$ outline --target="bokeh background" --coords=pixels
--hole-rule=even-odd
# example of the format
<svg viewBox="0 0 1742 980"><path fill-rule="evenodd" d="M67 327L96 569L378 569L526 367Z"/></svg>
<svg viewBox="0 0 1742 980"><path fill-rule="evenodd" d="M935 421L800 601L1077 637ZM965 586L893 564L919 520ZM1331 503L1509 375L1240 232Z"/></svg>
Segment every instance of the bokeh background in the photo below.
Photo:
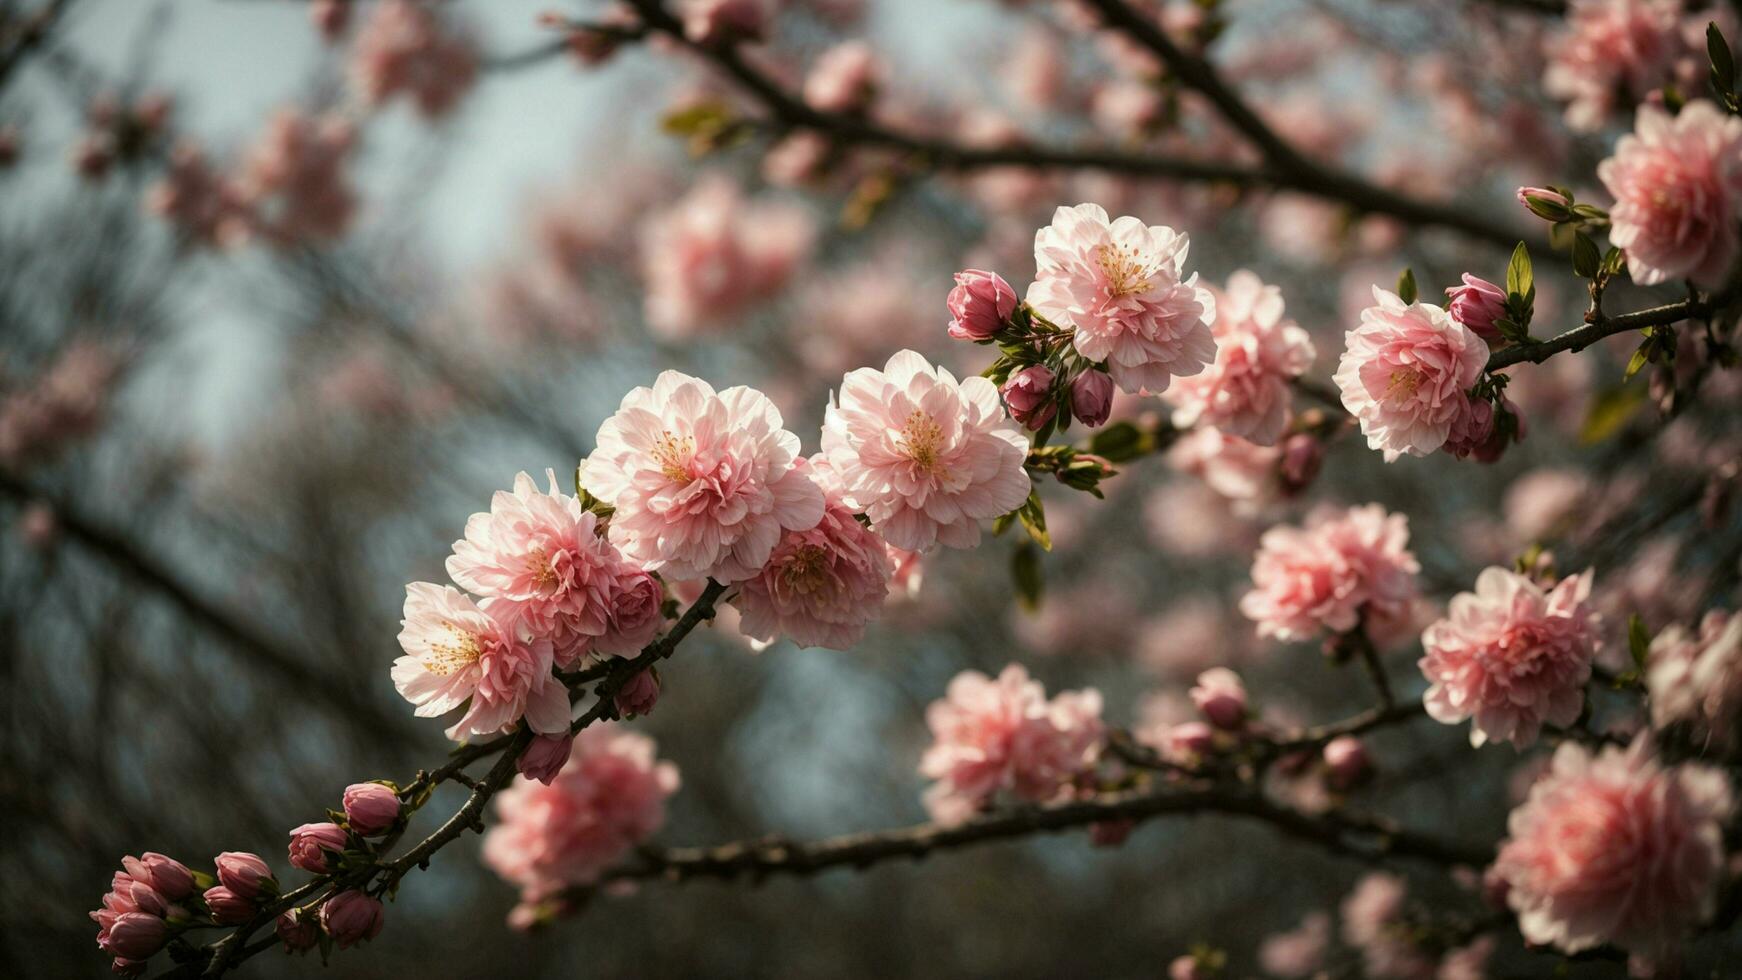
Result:
<svg viewBox="0 0 1742 980"><path fill-rule="evenodd" d="M1033 233L1058 205L1090 201L1192 234L1191 266L1214 283L1245 267L1276 283L1320 350L1311 378L1327 379L1355 311L1408 264L1430 294L1471 269L1499 279L1506 250L1301 196L1076 173L904 174L861 222L882 163L866 156L802 187L770 178L760 138L698 157L659 125L668 110L732 96L704 66L673 51L632 45L604 66L582 67L536 19L553 0L454 0L441 10L486 56L477 82L453 112L432 123L398 105L363 115L349 170L362 204L339 240L192 248L141 204L164 171L162 151L121 159L98 181L68 165L95 98L172 94L174 134L234 160L281 105L346 108L346 47L325 44L296 0L82 0L3 82L0 119L20 134L19 160L0 174L0 397L28 400L57 366L81 413L49 442L0 462L0 973L81 977L105 970L88 920L120 855L153 849L194 861L234 848L282 862L285 829L318 816L352 780L408 776L447 751L438 724L414 720L388 680L405 582L435 579L466 518L522 470L568 476L623 393L668 367L769 391L809 450L839 374L910 346L974 373L987 353L944 338L950 273L977 264L1025 285ZM1718 378L1679 403L1643 379L1622 387L1620 345L1516 372L1530 437L1492 468L1439 456L1385 465L1354 438L1339 441L1308 498L1227 489L1163 458L1132 464L1099 502L1060 486L1045 487L1055 542L1038 611L1012 599L1009 537L927 561L919 595L894 602L857 650L749 649L725 616L670 663L657 712L635 722L683 772L660 842L695 845L772 833L812 837L919 822L925 707L958 671L1022 662L1051 689L1099 687L1111 722L1139 729L1177 719L1192 676L1217 663L1240 669L1264 715L1282 724L1333 720L1366 706L1364 679L1310 648L1261 643L1235 609L1260 531L1321 501L1382 504L1408 514L1427 589L1441 601L1536 541L1550 542L1565 570L1595 565L1615 651L1631 611L1658 628L1735 597L1742 523L1710 502L1713 464L1736 459L1736 385ZM528 937L503 925L515 892L479 865L475 838L448 849L390 905L384 935L327 967L333 977L626 976L1152 976L1200 940L1228 950L1233 976L1255 975L1258 942L1338 903L1367 868L1224 817L1147 823L1117 849L1066 834L807 879L642 886ZM1546 21L1481 3L1230 0L1212 55L1290 138L1319 156L1540 237L1510 198L1518 183L1588 184L1611 136L1570 134L1537 86ZM771 59L796 70L840 37L868 37L891 68L882 100L890 118L967 138L1014 124L1036 142L1239 158L1193 100L1156 108L1152 85L1067 5L817 0L781 5ZM730 182L744 223L792 208L815 233L769 298L693 330L648 329L648 225L689 206L708 181ZM1380 775L1360 803L1457 840L1491 843L1541 752L1467 751L1464 730L1420 722L1370 739ZM1539 267L1538 336L1576 324L1578 282ZM1480 913L1472 893L1407 867L1413 903ZM1736 968L1737 943L1715 938L1691 950L1696 970ZM248 963L250 976L306 975L319 963L268 954ZM1539 973L1552 962L1511 947L1496 958L1497 975ZM1420 692L1411 650L1388 660L1409 693ZM1360 976L1358 955L1337 949L1333 974ZM0 2L1 23L35 5Z"/></svg>

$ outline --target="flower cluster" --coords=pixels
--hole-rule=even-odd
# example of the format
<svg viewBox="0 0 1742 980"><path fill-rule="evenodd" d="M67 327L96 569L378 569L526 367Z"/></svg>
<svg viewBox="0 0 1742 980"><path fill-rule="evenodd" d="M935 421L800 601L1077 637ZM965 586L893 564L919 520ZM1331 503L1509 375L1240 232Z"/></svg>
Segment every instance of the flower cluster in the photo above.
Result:
<svg viewBox="0 0 1742 980"><path fill-rule="evenodd" d="M1374 643L1387 646L1408 629L1417 595L1418 561L1408 549L1409 530L1406 516L1390 514L1375 503L1342 511L1326 508L1315 509L1302 527L1278 526L1264 533L1252 570L1253 589L1240 600L1240 611L1257 623L1258 635L1291 642L1310 639L1322 631L1344 635L1360 629Z"/></svg>
<svg viewBox="0 0 1742 980"><path fill-rule="evenodd" d="M351 57L350 76L354 88L367 104L380 105L404 94L424 118L436 119L450 112L475 83L478 72L478 55L470 39L443 22L435 6L410 0L381 0L357 32Z"/></svg>
<svg viewBox="0 0 1742 980"><path fill-rule="evenodd" d="M1599 618L1589 603L1593 575L1589 571L1567 578L1547 590L1528 577L1504 568L1489 567L1479 575L1474 593L1461 593L1452 599L1447 617L1430 625L1421 637L1425 654L1418 664L1431 685L1423 700L1430 717L1451 725L1472 718L1471 743L1478 747L1490 740L1510 741L1519 748L1533 744L1544 724L1567 726L1579 717L1598 641Z"/></svg>
<svg viewBox="0 0 1742 980"><path fill-rule="evenodd" d="M1742 616L1722 610L1711 610L1693 630L1676 625L1663 630L1651 641L1645 680L1649 693L1653 725L1660 728L1677 723L1691 724L1699 744L1709 741L1725 749L1733 748L1742 733L1738 726L1742 719Z"/></svg>
<svg viewBox="0 0 1742 980"><path fill-rule="evenodd" d="M950 681L945 698L929 706L926 720L935 740L922 757L920 773L936 782L925 792L925 804L934 821L955 825L968 819L1004 794L1027 802L1045 802L1069 795L1078 779L1092 771L1102 744L1101 695L1093 690L1063 692L1049 700L1041 683L1030 679L1025 669L1012 663L994 679L976 671L966 671Z"/></svg>
<svg viewBox="0 0 1742 980"><path fill-rule="evenodd" d="M1680 0L1571 0L1567 14L1567 30L1549 40L1543 86L1549 96L1568 102L1565 121L1576 129L1591 131L1601 128L1617 107L1618 94L1632 103L1642 100L1650 91L1668 81L1681 46L1679 15Z"/></svg>

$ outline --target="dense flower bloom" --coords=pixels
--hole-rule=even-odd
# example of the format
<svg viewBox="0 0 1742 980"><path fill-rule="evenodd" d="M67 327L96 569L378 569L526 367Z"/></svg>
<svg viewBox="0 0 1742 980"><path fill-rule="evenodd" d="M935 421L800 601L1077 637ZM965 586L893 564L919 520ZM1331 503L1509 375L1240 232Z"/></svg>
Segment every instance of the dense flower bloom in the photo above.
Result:
<svg viewBox="0 0 1742 980"><path fill-rule="evenodd" d="M437 717L469 703L466 713L446 731L451 740L493 734L509 729L524 716L535 732L548 733L566 730L569 722L568 690L552 675L553 655L550 639L532 636L511 621L511 608L489 598L480 606L454 588L419 582L408 585L400 643L406 654L395 661L391 673L398 692L416 706L417 717Z"/></svg>
<svg viewBox="0 0 1742 980"><path fill-rule="evenodd" d="M437 118L451 111L476 81L479 58L470 40L442 23L433 5L406 0L382 0L359 30L353 48L350 75L352 83L367 104L380 105L403 93L408 96L424 118Z"/></svg>
<svg viewBox="0 0 1742 980"><path fill-rule="evenodd" d="M657 831L665 820L665 801L679 786L679 775L673 763L657 761L652 739L607 723L586 728L575 738L569 762L547 786L520 777L496 798L500 822L484 836L483 859L498 874L521 888L523 898L531 902L550 896L567 886L592 883L601 872Z"/></svg>
<svg viewBox="0 0 1742 980"><path fill-rule="evenodd" d="M1472 718L1471 744L1479 747L1489 740L1509 741L1521 748L1535 741L1543 724L1567 726L1579 717L1596 647L1599 618L1589 602L1592 580L1591 571L1566 578L1549 590L1506 568L1489 567L1479 575L1474 593L1460 593L1451 600L1447 617L1430 625L1421 637L1425 654L1418 664L1431 685L1424 697L1425 710L1437 721L1453 725Z"/></svg>
<svg viewBox="0 0 1742 980"><path fill-rule="evenodd" d="M767 644L784 634L799 645L846 650L859 643L869 622L877 617L888 595L892 569L884 540L855 520L854 510L842 502L842 486L826 458L818 454L805 467L824 490L827 503L822 519L814 528L787 532L759 573L742 584L734 603L743 615L738 628L746 635Z"/></svg>
<svg viewBox="0 0 1742 980"><path fill-rule="evenodd" d="M349 827L360 835L371 836L385 832L399 817L401 805L397 795L392 788L376 781L349 785L342 795L342 805Z"/></svg>
<svg viewBox="0 0 1742 980"><path fill-rule="evenodd" d="M1216 359L1216 344L1210 326L1216 316L1214 295L1197 284L1197 274L1182 278L1189 245L1188 236L1165 226L1147 226L1138 218L1126 216L1110 221L1107 212L1096 204L1057 208L1051 225L1038 231L1035 238L1036 278L1026 296L1039 314L1060 325L1074 327L1073 343L1079 354L1095 362L1105 361L1113 380L1126 392L1156 394L1167 390L1174 377L1197 375Z"/></svg>
<svg viewBox="0 0 1742 980"><path fill-rule="evenodd" d="M1653 724L1659 727L1678 722L1691 722L1698 737L1709 738L1725 749L1734 746L1741 732L1737 727L1742 718L1742 616L1714 609L1706 614L1695 631L1675 624L1659 633L1651 642L1646 676Z"/></svg>
<svg viewBox="0 0 1742 980"><path fill-rule="evenodd" d="M345 829L329 821L299 825L291 831L288 852L289 863L295 868L317 874L323 874L332 869L330 857L343 851L348 843Z"/></svg>
<svg viewBox="0 0 1742 980"><path fill-rule="evenodd" d="M1742 119L1728 115L1708 101L1695 101L1673 117L1654 105L1640 108L1635 133L1621 137L1613 156L1600 163L1597 174L1614 199L1610 242L1625 251L1631 278L1645 286L1685 277L1706 288L1720 286L1736 262L1739 250L1738 220L1742 220Z"/></svg>
<svg viewBox="0 0 1742 980"><path fill-rule="evenodd" d="M580 479L585 490L615 507L610 536L629 558L676 580L710 577L723 582L742 581L760 571L785 531L810 529L822 518L822 491L797 467L799 439L785 429L778 409L759 391L740 386L717 393L707 382L673 371L665 371L652 388L638 387L625 396L617 413L603 423Z"/></svg>
<svg viewBox="0 0 1742 980"><path fill-rule="evenodd" d="M219 883L238 895L250 899L276 891L276 882L268 864L257 855L245 852L222 852L215 858L215 869Z"/></svg>
<svg viewBox="0 0 1742 980"><path fill-rule="evenodd" d="M1467 392L1478 380L1490 355L1486 342L1439 307L1422 303L1405 304L1394 294L1374 286L1375 305L1363 311L1360 326L1345 333L1346 348L1334 378L1345 406L1357 419L1371 449L1382 451L1388 463L1404 453L1425 456L1442 447L1458 421L1473 409Z"/></svg>
<svg viewBox="0 0 1742 980"><path fill-rule="evenodd" d="M1205 371L1175 381L1163 397L1175 406L1174 425L1184 428L1205 424L1260 445L1273 445L1281 434L1290 415L1290 382L1310 369L1316 353L1308 333L1284 315L1284 304L1279 287L1264 284L1255 274L1241 269L1230 277L1225 291L1215 291L1215 318L1212 331L1216 344L1215 360Z"/></svg>
<svg viewBox="0 0 1742 980"><path fill-rule="evenodd" d="M1017 305L1017 297L1009 283L996 273L971 269L954 274L955 284L947 297L947 306L952 315L948 330L949 337L964 340L982 340L991 338L1003 327L1013 314Z"/></svg>
<svg viewBox="0 0 1742 980"><path fill-rule="evenodd" d="M587 648L591 640L606 633L623 562L617 551L600 532L596 516L582 507L578 498L559 492L554 471L546 471L551 490L542 493L528 473L517 474L512 491L497 491L488 513L476 513L467 521L464 538L456 542L445 567L455 583L473 594L502 601L533 634L550 638L558 665L573 663Z"/></svg>
<svg viewBox="0 0 1742 980"><path fill-rule="evenodd" d="M358 890L347 890L334 896L321 905L319 915L321 926L340 948L348 948L360 942L367 942L379 935L384 925L384 908L380 901Z"/></svg>
<svg viewBox="0 0 1742 980"><path fill-rule="evenodd" d="M1506 292L1498 286L1468 273L1463 273L1461 286L1446 289L1448 298L1447 311L1454 320L1468 328L1486 342L1493 342L1501 337L1494 321L1505 316Z"/></svg>
<svg viewBox="0 0 1742 980"><path fill-rule="evenodd" d="M973 547L980 539L979 521L1012 511L1023 503L1032 487L1024 466L1029 446L1017 424L1005 416L996 387L985 378L971 377L958 382L948 370L931 366L921 355L906 349L893 356L882 370L864 367L847 374L827 410L822 435L822 452L842 484L841 499L848 508L866 513L875 529L893 546L918 552L938 542L950 547Z"/></svg>
<svg viewBox="0 0 1742 980"><path fill-rule="evenodd" d="M1068 792L1074 780L1093 767L1102 741L1101 697L1098 691L1063 692L1049 701L1041 684L1031 680L1022 666L1011 664L995 680L974 670L961 673L950 682L945 698L929 706L926 719L935 739L922 758L920 772L937 782L926 791L925 804L934 819L945 824L959 823L973 816L1002 791L1027 802L1045 802Z"/></svg>
<svg viewBox="0 0 1742 980"><path fill-rule="evenodd" d="M880 86L884 69L874 50L864 41L854 40L839 44L820 55L805 78L802 91L804 99L811 107L823 112L859 112L869 107Z"/></svg>
<svg viewBox="0 0 1742 980"><path fill-rule="evenodd" d="M1036 364L1025 368L1011 376L1001 388L1000 393L1012 417L1031 431L1037 431L1055 418L1058 405L1053 389L1054 373L1043 364Z"/></svg>
<svg viewBox="0 0 1742 980"><path fill-rule="evenodd" d="M734 182L714 175L700 180L688 194L646 221L640 240L641 269L647 285L645 310L649 328L667 339L683 339L705 327L723 324L779 291L807 250L813 233L810 221L801 209L779 204L747 204Z"/></svg>
<svg viewBox="0 0 1742 980"><path fill-rule="evenodd" d="M1362 626L1374 643L1387 644L1407 625L1416 598L1418 562L1407 548L1409 534L1406 516L1389 514L1376 503L1341 511L1324 507L1311 514L1303 527L1277 526L1264 533L1252 572L1254 588L1240 600L1241 612L1258 623L1258 635L1286 641L1308 640L1322 630L1342 634Z"/></svg>
<svg viewBox="0 0 1742 980"><path fill-rule="evenodd" d="M1653 758L1648 740L1643 735L1626 749L1610 745L1595 755L1575 741L1564 742L1555 753L1551 770L1532 787L1529 797L1508 819L1509 838L1502 846L1492 870L1506 887L1507 902L1518 915L1519 929L1529 942L1553 945L1570 954L1608 942L1644 956L1674 952L1685 933L1712 913L1724 866L1723 827L1732 809L1731 785L1721 771L1692 764L1667 768Z"/></svg>
<svg viewBox="0 0 1742 980"><path fill-rule="evenodd" d="M1544 90L1552 97L1568 101L1566 120L1572 128L1589 131L1599 129L1616 107L1616 92L1623 92L1632 101L1642 100L1650 90L1669 81L1679 48L1679 0L1572 0L1567 13L1568 31L1548 42L1548 64L1543 77Z"/></svg>

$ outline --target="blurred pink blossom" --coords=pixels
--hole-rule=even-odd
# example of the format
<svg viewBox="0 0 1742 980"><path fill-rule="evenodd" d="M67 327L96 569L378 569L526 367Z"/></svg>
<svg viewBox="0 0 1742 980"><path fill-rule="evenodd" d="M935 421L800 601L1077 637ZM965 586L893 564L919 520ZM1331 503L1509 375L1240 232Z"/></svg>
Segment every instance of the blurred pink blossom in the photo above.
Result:
<svg viewBox="0 0 1742 980"><path fill-rule="evenodd" d="M836 45L819 56L811 67L803 83L803 99L817 111L833 113L853 113L868 110L882 85L885 69L875 51L865 41L853 40Z"/></svg>
<svg viewBox="0 0 1742 980"><path fill-rule="evenodd" d="M1409 626L1417 594L1418 561L1408 549L1409 531L1405 515L1388 513L1375 503L1342 511L1324 506L1312 512L1303 527L1279 525L1264 533L1252 570L1253 589L1240 600L1240 611L1257 623L1258 634L1291 643L1310 639L1322 631L1339 634L1362 628L1373 642L1385 647Z"/></svg>
<svg viewBox="0 0 1742 980"><path fill-rule="evenodd" d="M297 109L284 109L274 114L266 129L251 150L235 187L241 206L252 220L244 225L282 244L326 240L342 236L349 228L358 207L357 195L344 170L355 143L355 129L351 121L335 115L310 116Z"/></svg>
<svg viewBox="0 0 1742 980"><path fill-rule="evenodd" d="M1676 624L1663 629L1651 642L1645 680L1649 692L1652 722L1657 728L1682 721L1692 724L1696 741L1703 744L1708 740L1725 749L1735 746L1742 721L1742 616L1722 610L1710 610L1693 630Z"/></svg>
<svg viewBox="0 0 1742 980"><path fill-rule="evenodd" d="M1215 296L1215 360L1205 371L1176 381L1163 397L1175 406L1174 425L1184 428L1204 424L1259 445L1273 446L1290 418L1290 383L1311 368L1316 353L1309 335L1292 320L1285 318L1280 288L1263 283L1254 273L1241 269L1230 276L1226 290L1210 289Z"/></svg>
<svg viewBox="0 0 1742 980"><path fill-rule="evenodd" d="M350 75L352 83L367 104L380 105L404 93L423 117L433 120L449 113L472 87L478 75L478 56L471 40L439 17L438 5L410 0L380 0L358 31L351 54Z"/></svg>
<svg viewBox="0 0 1742 980"><path fill-rule="evenodd" d="M1571 0L1566 18L1567 30L1549 39L1546 48L1548 60L1542 86L1551 97L1568 102L1565 121L1576 130L1597 131L1617 109L1617 92L1634 102L1643 100L1650 90L1668 82L1679 45L1679 0Z"/></svg>
<svg viewBox="0 0 1742 980"><path fill-rule="evenodd" d="M1742 212L1742 120L1725 113L1711 102L1693 101L1674 117L1650 104L1639 109L1636 132L1621 137L1613 156L1599 163L1597 174L1617 203L1611 210L1611 242L1626 252L1629 273L1638 284L1649 285L1685 278L1712 289L1724 283L1739 253L1738 219Z"/></svg>

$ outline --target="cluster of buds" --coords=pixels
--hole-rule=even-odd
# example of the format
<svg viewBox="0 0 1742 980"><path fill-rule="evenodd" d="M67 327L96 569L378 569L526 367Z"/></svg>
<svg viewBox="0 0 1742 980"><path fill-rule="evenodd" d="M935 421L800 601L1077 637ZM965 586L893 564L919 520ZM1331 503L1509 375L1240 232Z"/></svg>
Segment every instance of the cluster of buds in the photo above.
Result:
<svg viewBox="0 0 1742 980"><path fill-rule="evenodd" d="M173 111L173 100L161 93L145 93L128 104L112 94L99 95L87 107L85 117L86 131L72 149L71 162L76 173L87 180L100 181L109 174L115 163L137 159L145 155L166 131Z"/></svg>
<svg viewBox="0 0 1742 980"><path fill-rule="evenodd" d="M98 925L97 946L113 957L113 971L120 976L138 976L144 972L147 959L163 947L181 929L191 924L195 913L188 906L197 906L200 887L212 881L211 876L194 872L181 863L160 853L148 852L141 857L123 857L123 870L114 874L111 890L102 898L102 907L89 914Z"/></svg>

